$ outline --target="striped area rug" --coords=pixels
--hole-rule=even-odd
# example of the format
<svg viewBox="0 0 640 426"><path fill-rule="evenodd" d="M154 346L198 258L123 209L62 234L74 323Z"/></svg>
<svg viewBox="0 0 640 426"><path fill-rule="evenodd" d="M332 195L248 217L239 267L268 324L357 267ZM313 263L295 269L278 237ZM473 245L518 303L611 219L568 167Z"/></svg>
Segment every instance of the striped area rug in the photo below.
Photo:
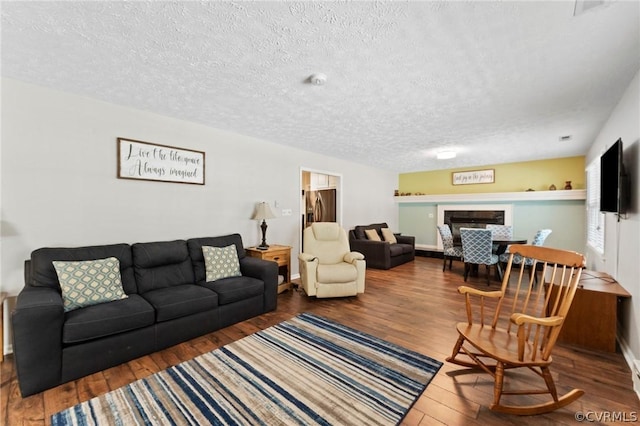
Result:
<svg viewBox="0 0 640 426"><path fill-rule="evenodd" d="M440 368L443 363L314 314L305 313L210 352L53 415L52 425L260 425L392 425L400 422Z"/></svg>

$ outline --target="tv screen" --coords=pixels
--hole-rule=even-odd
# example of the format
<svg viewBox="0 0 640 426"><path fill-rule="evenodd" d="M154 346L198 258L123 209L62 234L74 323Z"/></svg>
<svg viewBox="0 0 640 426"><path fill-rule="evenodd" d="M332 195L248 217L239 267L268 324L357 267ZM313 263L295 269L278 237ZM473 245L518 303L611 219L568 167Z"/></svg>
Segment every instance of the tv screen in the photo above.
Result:
<svg viewBox="0 0 640 426"><path fill-rule="evenodd" d="M624 181L623 150L622 140L618 139L601 157L600 162L600 212L606 212L623 213L624 199Z"/></svg>

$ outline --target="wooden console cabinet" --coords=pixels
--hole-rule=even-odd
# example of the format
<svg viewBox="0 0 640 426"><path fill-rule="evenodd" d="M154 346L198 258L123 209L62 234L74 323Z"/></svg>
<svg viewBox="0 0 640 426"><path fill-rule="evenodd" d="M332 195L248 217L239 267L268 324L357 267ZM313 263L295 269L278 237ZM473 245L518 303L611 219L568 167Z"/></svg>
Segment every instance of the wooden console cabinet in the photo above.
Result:
<svg viewBox="0 0 640 426"><path fill-rule="evenodd" d="M257 249L256 247L250 247L245 249L248 256L277 262L279 269L279 274L284 276L284 281L278 287L278 294L279 294L291 288L291 279L290 256L291 248L290 246L276 245L270 245L268 249L264 250Z"/></svg>
<svg viewBox="0 0 640 426"><path fill-rule="evenodd" d="M559 341L597 350L616 352L616 336L619 306L623 301L631 296L621 285L606 273L598 272L584 269L582 273L575 296L559 336Z"/></svg>

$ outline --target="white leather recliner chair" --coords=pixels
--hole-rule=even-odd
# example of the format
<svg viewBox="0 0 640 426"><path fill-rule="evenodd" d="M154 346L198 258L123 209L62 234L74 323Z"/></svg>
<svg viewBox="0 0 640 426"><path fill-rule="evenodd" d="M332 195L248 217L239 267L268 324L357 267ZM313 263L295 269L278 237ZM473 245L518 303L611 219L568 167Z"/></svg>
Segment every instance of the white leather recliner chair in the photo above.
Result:
<svg viewBox="0 0 640 426"><path fill-rule="evenodd" d="M353 296L364 292L365 286L365 276L366 266L363 253L351 252L346 232L337 223L327 222L317 222L306 228L303 235L303 253L299 254L299 267L301 279L301 286L307 295L321 298L334 297Z"/></svg>

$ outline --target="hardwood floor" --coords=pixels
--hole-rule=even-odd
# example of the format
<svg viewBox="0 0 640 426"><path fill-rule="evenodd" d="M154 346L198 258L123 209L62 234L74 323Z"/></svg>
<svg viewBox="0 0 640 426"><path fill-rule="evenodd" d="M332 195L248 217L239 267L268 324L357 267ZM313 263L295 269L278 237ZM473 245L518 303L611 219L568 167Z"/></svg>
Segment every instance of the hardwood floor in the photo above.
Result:
<svg viewBox="0 0 640 426"><path fill-rule="evenodd" d="M454 324L465 319L464 300L455 290L462 282L462 265L456 261L451 271L442 272L442 260L420 257L414 262L397 267L389 271L367 270L366 292L358 297L334 299L310 299L301 292L289 291L279 295L277 310L167 349L57 387L24 399L20 397L12 356L7 356L0 367L0 423L8 425L35 425L48 424L50 415L58 411L116 388L290 318L300 312L313 312L427 355L444 362L444 365L404 420L405 425L507 425L576 424L575 412L593 412L592 419L615 412L630 420L640 412L640 403L632 388L631 374L621 354L596 352L560 344L556 345L552 370L560 394L574 387L582 388L586 393L581 399L565 408L543 416L519 417L491 412L487 407L492 402L493 382L485 373L463 373L464 369L444 361L449 356L457 337ZM507 386L516 387L532 377L514 371L507 373ZM483 273L478 277L471 277L467 284L487 289ZM491 287L498 290L499 283L493 280Z"/></svg>

